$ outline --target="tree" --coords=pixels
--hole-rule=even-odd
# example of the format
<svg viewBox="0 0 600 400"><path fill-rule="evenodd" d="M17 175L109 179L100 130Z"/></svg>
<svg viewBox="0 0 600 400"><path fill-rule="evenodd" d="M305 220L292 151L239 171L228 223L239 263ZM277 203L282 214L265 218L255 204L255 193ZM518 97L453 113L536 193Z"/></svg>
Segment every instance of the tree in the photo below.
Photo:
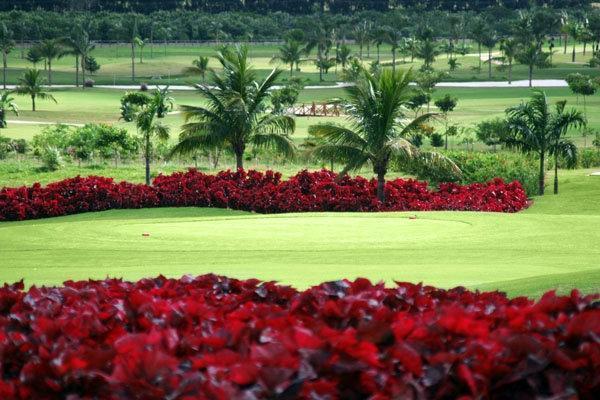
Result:
<svg viewBox="0 0 600 400"><path fill-rule="evenodd" d="M534 67L542 68L548 66L548 58L549 54L542 51L541 46L535 43L531 43L522 47L521 47L516 57L520 63L528 66L529 87L532 87L533 73Z"/></svg>
<svg viewBox="0 0 600 400"><path fill-rule="evenodd" d="M359 57L362 61L363 57L363 50L364 46L368 44L370 40L371 32L370 34L371 28L371 24L365 21L362 23L357 25L354 30L353 33L356 42L359 46Z"/></svg>
<svg viewBox="0 0 600 400"><path fill-rule="evenodd" d="M168 87L163 89L156 89L153 95L149 96L143 93L126 93L121 100L122 108L122 118L126 121L135 121L137 130L142 136L142 142L144 154L145 166L145 179L146 185L150 185L150 165L152 153L152 139L155 137L161 140L166 141L169 137L169 127L156 120L163 118L173 107L173 100L169 95Z"/></svg>
<svg viewBox="0 0 600 400"><path fill-rule="evenodd" d="M39 70L33 69L27 69L19 79L19 83L15 90L16 93L20 95L30 95L32 102L32 111L36 111L36 99L49 100L57 102L55 98L44 90L43 86L46 82L45 78L42 77Z"/></svg>
<svg viewBox="0 0 600 400"><path fill-rule="evenodd" d="M435 104L442 113L444 117L445 123L445 133L444 131L445 139L445 149L448 150L448 134L449 136L448 127L448 114L454 110L457 104L458 99L454 97L447 93L445 96L435 101L434 105Z"/></svg>
<svg viewBox="0 0 600 400"><path fill-rule="evenodd" d="M476 127L476 135L479 140L488 146L492 146L494 151L496 151L497 146L506 143L508 138L510 137L510 130L507 121L501 118L496 118L494 119L481 121Z"/></svg>
<svg viewBox="0 0 600 400"><path fill-rule="evenodd" d="M425 71L431 70L433 68L431 66L435 60L435 57L440 53L436 46L435 42L431 39L426 39L421 41L418 48L416 53L417 57L422 59L424 64L423 65L422 70Z"/></svg>
<svg viewBox="0 0 600 400"><path fill-rule="evenodd" d="M342 44L339 49L337 53L336 61L342 65L342 69L345 70L348 63L352 58L352 52L350 47L344 44Z"/></svg>
<svg viewBox="0 0 600 400"><path fill-rule="evenodd" d="M280 61L284 63L289 65L290 77L293 76L294 65L298 66L301 60L304 53L304 50L299 42L289 40L285 43L279 47L279 55L273 57L272 61Z"/></svg>
<svg viewBox="0 0 600 400"><path fill-rule="evenodd" d="M397 52L400 46L401 46L402 36L400 32L390 27L387 28L386 42L390 45L392 54L392 69L395 73L396 67L396 60Z"/></svg>
<svg viewBox="0 0 600 400"><path fill-rule="evenodd" d="M487 32L488 26L486 22L479 16L472 21L470 35L473 40L477 43L478 47L479 66L480 71L482 66L482 61L481 57L482 53L482 48L483 40Z"/></svg>
<svg viewBox="0 0 600 400"><path fill-rule="evenodd" d="M415 83L422 93L426 95L427 101L427 112L431 111L430 110L430 105L431 97L434 91L436 86L443 78L444 74L440 72L425 71L418 74L415 78Z"/></svg>
<svg viewBox="0 0 600 400"><path fill-rule="evenodd" d="M317 25L308 35L305 50L306 54L309 54L315 47L317 50L317 58L315 63L319 69L320 81L323 81L323 73L325 69L324 67L330 66L328 54L333 44L330 33L330 30L322 25Z"/></svg>
<svg viewBox="0 0 600 400"><path fill-rule="evenodd" d="M522 151L537 154L539 159L538 194L543 196L545 189L545 160L549 153L554 151L557 139L563 136L569 128L580 126L585 122L584 116L575 110L565 112L564 105L558 105L553 113L545 92L536 90L529 101L510 108L506 110L508 126L512 135L507 141L508 145L518 148Z"/></svg>
<svg viewBox="0 0 600 400"><path fill-rule="evenodd" d="M566 100L558 102L556 106L557 122L553 131L551 141L550 154L554 156L554 195L558 194L558 171L559 157L566 162L566 168L574 168L577 163L578 151L577 147L572 140L565 138L569 125L569 121L574 125L585 125L586 121L585 117L579 112L573 109L569 111L565 112Z"/></svg>
<svg viewBox="0 0 600 400"><path fill-rule="evenodd" d="M43 61L43 57L40 53L39 48L39 46L35 45L31 47L30 47L27 52L26 59L33 64L33 67L36 68L37 64L42 61Z"/></svg>
<svg viewBox="0 0 600 400"><path fill-rule="evenodd" d="M587 105L586 98L595 94L597 90L596 86L590 77L577 73L567 75L566 80L572 92L577 95L578 100L580 94L583 98L584 108L584 115L587 120ZM584 135L584 147L587 147L587 135Z"/></svg>
<svg viewBox="0 0 600 400"><path fill-rule="evenodd" d="M76 87L79 87L79 72L81 69L83 89L85 87L85 71L96 72L99 68L99 66L95 60L93 64L88 61L94 58L90 57L92 52L95 48L95 44L90 40L89 33L81 27L79 26L74 28L69 36L62 41L67 46L68 50L62 53L67 54L74 55L76 60ZM93 71L92 71L87 67L92 67Z"/></svg>
<svg viewBox="0 0 600 400"><path fill-rule="evenodd" d="M0 128L6 128L7 126L6 116L9 111L13 112L14 114L18 116L18 107L14 101L14 98L11 97L11 93L7 91L3 91L5 92L0 93Z"/></svg>
<svg viewBox="0 0 600 400"><path fill-rule="evenodd" d="M144 40L143 40L138 36L137 35L134 39L135 45L139 47L140 50L139 55L140 64L143 64L143 50L146 44Z"/></svg>
<svg viewBox="0 0 600 400"><path fill-rule="evenodd" d="M0 52L2 53L3 69L3 89L6 89L6 84L7 62L8 54L12 51L15 45L13 38L13 31L9 30L4 22L0 22Z"/></svg>
<svg viewBox="0 0 600 400"><path fill-rule="evenodd" d="M92 75L98 71L100 70L100 66L95 58L96 57L89 56L85 58L85 60L83 70L83 71L87 71Z"/></svg>
<svg viewBox="0 0 600 400"><path fill-rule="evenodd" d="M488 67L488 77L491 81L492 77L492 62L493 64L492 52L498 41L497 33L491 30L487 30L484 36L480 39L482 45L488 49L488 61L487 59Z"/></svg>
<svg viewBox="0 0 600 400"><path fill-rule="evenodd" d="M203 82L205 79L206 73L208 70L209 58L205 56L199 56L198 58L192 61L192 66L185 68L184 72L188 74L197 75L201 75Z"/></svg>
<svg viewBox="0 0 600 400"><path fill-rule="evenodd" d="M377 62L380 63L380 48L382 44L388 41L388 31L389 30L384 27L379 28L375 29L372 32L372 40L375 45L376 45L377 57Z"/></svg>
<svg viewBox="0 0 600 400"><path fill-rule="evenodd" d="M336 161L345 165L341 177L351 170L357 170L370 163L377 178L377 197L381 202L385 202L385 177L392 162L405 166L409 163L435 165L441 168L449 168L460 174L455 164L440 154L422 152L410 142L411 135L416 128L433 116L432 114L424 114L412 120L406 121L404 110L412 92L410 86L411 72L395 72L386 70L376 76L363 71L363 76L356 86L346 88L349 104L348 108L350 128L330 123L311 126L308 131L319 141L314 151L317 157Z"/></svg>
<svg viewBox="0 0 600 400"><path fill-rule="evenodd" d="M289 136L295 129L294 119L285 115L277 115L265 112L272 88L282 71L276 69L272 70L265 79L259 82L255 70L248 63L248 50L246 46L223 50L216 55L222 69L220 73L211 70L211 84L215 89L206 85L194 85L207 104L203 106L195 106L185 105L181 106L186 123L183 125L179 143L174 147L171 154L190 154L200 149L229 148L235 154L237 169L243 168L243 156L247 146L252 145L256 147L272 147L287 156L292 156L296 148Z"/></svg>
<svg viewBox="0 0 600 400"><path fill-rule="evenodd" d="M519 51L519 45L518 41L512 38L508 38L501 41L500 47L504 54L504 58L507 63L508 61L508 83L511 84L512 82L512 71L513 63Z"/></svg>
<svg viewBox="0 0 600 400"><path fill-rule="evenodd" d="M576 62L576 48L577 42L580 38L583 27L580 23L574 22L573 22L568 25L569 33L571 36L573 41L572 54L572 62Z"/></svg>
<svg viewBox="0 0 600 400"><path fill-rule="evenodd" d="M65 54L65 50L59 40L53 39L48 39L41 42L39 49L40 53L47 63L48 67L48 84L52 87L52 61L56 59L62 58Z"/></svg>

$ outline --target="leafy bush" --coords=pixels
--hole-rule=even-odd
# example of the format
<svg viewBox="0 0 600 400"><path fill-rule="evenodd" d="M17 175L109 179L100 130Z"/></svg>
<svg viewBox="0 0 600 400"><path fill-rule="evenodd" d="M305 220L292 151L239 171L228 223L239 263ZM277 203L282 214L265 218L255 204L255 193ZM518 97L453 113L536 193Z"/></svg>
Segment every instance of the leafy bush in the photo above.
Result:
<svg viewBox="0 0 600 400"><path fill-rule="evenodd" d="M41 150L39 154L40 161L42 162L42 168L47 171L55 171L61 168L63 164L63 159L61 153L57 148L48 146Z"/></svg>
<svg viewBox="0 0 600 400"><path fill-rule="evenodd" d="M431 146L436 148L443 147L444 145L444 139L442 135L438 133L432 133L430 137L430 142Z"/></svg>
<svg viewBox="0 0 600 400"><path fill-rule="evenodd" d="M51 184L46 187L36 184L30 187L0 189L0 220L21 220L112 209L156 207L161 206L189 206L227 208L264 213L277 213L323 211L401 211L450 210L508 212L516 212L527 206L527 196L518 182L507 184L498 178L487 183L464 186L451 183L440 184L438 191L430 190L426 182L399 179L387 181L385 186L386 200L383 204L376 197L377 181L345 176L339 179L336 173L324 170L316 172L302 171L286 181L281 181L281 174L270 171L263 173L255 171L221 172L216 175L207 175L192 169L185 173L178 172L168 176L159 175L154 181L152 186L122 182L118 184L109 178L93 177L68 179Z"/></svg>
<svg viewBox="0 0 600 400"><path fill-rule="evenodd" d="M586 148L584 149L580 149L579 153L578 162L579 166L583 168L596 168L600 167L600 149Z"/></svg>
<svg viewBox="0 0 600 400"><path fill-rule="evenodd" d="M176 279L158 278L129 282L117 280L66 282L63 287L30 287L26 292L22 282L0 288L0 363L5 371L0 377L0 396L4 399L58 399L62 398L127 399L306 399L495 399L574 398L592 400L600 390L600 351L597 339L600 334L600 311L595 303L599 295L583 296L576 291L565 297L548 291L538 302L522 297L510 299L500 292L472 292L462 288L447 290L401 282L389 287L362 279L324 283L301 292L289 287L252 279L243 281L212 275Z"/></svg>
<svg viewBox="0 0 600 400"><path fill-rule="evenodd" d="M536 160L530 156L511 152L489 152L449 151L444 153L456 163L463 173L460 183L465 184L480 182L486 182L497 177L509 182L516 181L520 182L527 194L531 196L537 194L538 165ZM425 179L435 183L440 182L454 181L458 178L453 175L449 175L446 171L422 166L410 166L403 168L406 172L414 175L421 179Z"/></svg>
<svg viewBox="0 0 600 400"><path fill-rule="evenodd" d="M57 149L61 152L66 152L69 145L70 138L72 131L72 127L62 124L49 126L44 128L41 133L34 136L32 140L32 145L35 155L40 156L46 149L51 148Z"/></svg>

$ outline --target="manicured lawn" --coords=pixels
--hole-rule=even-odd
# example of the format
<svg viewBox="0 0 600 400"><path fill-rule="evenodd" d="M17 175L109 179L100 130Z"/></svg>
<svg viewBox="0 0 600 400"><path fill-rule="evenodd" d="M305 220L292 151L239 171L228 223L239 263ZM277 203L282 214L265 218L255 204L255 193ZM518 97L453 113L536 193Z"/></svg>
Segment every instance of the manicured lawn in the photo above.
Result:
<svg viewBox="0 0 600 400"><path fill-rule="evenodd" d="M100 278L114 276L135 279L145 276L215 273L243 278L254 277L267 280L278 280L301 288L327 280L364 276L374 280L423 282L444 287L462 285L478 288L507 290L511 295L523 294L534 296L554 287L562 291L575 287L585 291L598 291L600 287L600 229L600 177L588 177L589 171L580 170L562 173L561 195L549 195L537 200L531 209L517 214L442 212L417 213L417 219L409 219L414 213L359 214L345 213L271 215L267 216L227 210L186 208L111 211L35 221L0 223L0 246L2 257L0 281L13 281L24 278L28 284L57 284L68 279Z"/></svg>

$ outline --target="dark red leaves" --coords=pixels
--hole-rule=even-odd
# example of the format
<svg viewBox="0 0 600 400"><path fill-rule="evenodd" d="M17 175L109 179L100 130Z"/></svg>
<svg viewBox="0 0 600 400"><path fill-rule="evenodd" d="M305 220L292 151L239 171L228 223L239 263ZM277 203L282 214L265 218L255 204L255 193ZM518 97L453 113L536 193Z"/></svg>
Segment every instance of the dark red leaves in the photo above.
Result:
<svg viewBox="0 0 600 400"><path fill-rule="evenodd" d="M316 172L302 171L286 181L281 181L281 174L270 171L263 173L255 171L221 172L216 175L207 175L192 169L188 172L156 177L152 186L122 182L116 184L112 179L100 177L72 178L51 184L46 187L36 184L30 187L0 189L0 220L24 220L104 210L176 206L190 206L227 208L265 213L278 213L320 211L412 211L447 210L502 212L516 212L528 206L526 194L518 182L506 183L499 179L482 184L473 184L465 186L449 183L440 185L439 190L430 190L426 182L398 179L386 182L386 200L383 204L376 199L376 181L359 178L344 177L338 181L335 173L324 170Z"/></svg>
<svg viewBox="0 0 600 400"><path fill-rule="evenodd" d="M26 293L21 283L0 288L0 399L223 399L408 399L445 398L477 399L594 398L600 389L600 317L597 303L599 296L583 296L576 291L565 297L549 292L537 303L524 298L510 299L498 292L478 293L460 288L445 290L399 282L392 288L363 279L325 283L302 292L283 286L251 280L243 281L210 275L194 278L187 276L178 280L161 277L131 283L118 280L68 282L61 288L30 288Z"/></svg>

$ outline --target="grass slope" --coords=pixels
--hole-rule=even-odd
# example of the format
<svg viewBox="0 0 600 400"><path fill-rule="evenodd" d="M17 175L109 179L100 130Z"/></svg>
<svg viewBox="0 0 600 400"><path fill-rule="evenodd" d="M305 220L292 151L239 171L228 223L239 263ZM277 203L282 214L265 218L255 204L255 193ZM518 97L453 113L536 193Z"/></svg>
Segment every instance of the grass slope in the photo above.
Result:
<svg viewBox="0 0 600 400"><path fill-rule="evenodd" d="M243 278L254 277L267 280L276 280L302 288L327 280L364 276L374 280L423 282L444 287L463 285L475 288L507 290L511 295L522 294L536 296L548 289L557 288L563 291L576 287L586 291L600 291L600 245L600 203L600 178L588 176L589 171L564 172L560 196L547 195L527 211L517 214L442 212L417 213L418 219L408 219L413 213L358 214L346 213L296 214L267 216L228 210L187 208L132 210L119 210L35 221L0 223L0 247L2 258L0 281L13 281L23 278L30 284L57 284L68 279L100 278L114 276L132 279L160 274L170 275L216 273Z"/></svg>

